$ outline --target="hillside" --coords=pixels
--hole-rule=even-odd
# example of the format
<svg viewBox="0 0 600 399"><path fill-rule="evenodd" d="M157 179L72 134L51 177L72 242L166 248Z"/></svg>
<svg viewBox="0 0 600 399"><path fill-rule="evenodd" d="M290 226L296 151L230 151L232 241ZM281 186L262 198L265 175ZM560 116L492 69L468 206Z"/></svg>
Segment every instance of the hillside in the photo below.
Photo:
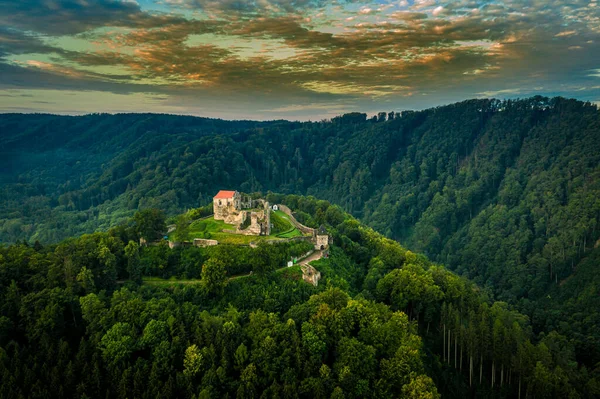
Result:
<svg viewBox="0 0 600 399"><path fill-rule="evenodd" d="M535 335L528 318L501 302L493 302L476 286L368 228L329 202L295 196L295 213L308 215L311 221L327 227L333 239L328 257L311 262L323 275L316 287L299 278L297 267L281 268L289 258L308 250L301 242L278 242L251 247L244 245L220 244L213 247L170 247L165 243L140 247L139 239L154 240L167 228L161 211L145 211L105 233L86 235L53 245L29 247L21 243L0 249L0 397L99 397L376 398L399 397L415 398L464 397L574 397L591 398L600 393L600 369L589 369L576 362L573 344L556 332ZM253 274L234 277L250 270Z"/></svg>
<svg viewBox="0 0 600 399"><path fill-rule="evenodd" d="M404 112L387 121L367 119L365 114L350 114L328 121L309 123L285 122L236 122L163 115L93 115L78 117L9 114L0 116L0 239L6 243L24 239L49 243L98 229L105 230L131 217L136 210L152 207L163 209L171 216L209 202L217 189L234 186L245 192L301 193L332 201L379 232L471 279L495 298L515 305L530 317L535 332L556 330L573 340L577 357L593 367L600 359L598 278L600 199L600 114L595 106L574 100L537 97L518 101L474 100L417 112Z"/></svg>

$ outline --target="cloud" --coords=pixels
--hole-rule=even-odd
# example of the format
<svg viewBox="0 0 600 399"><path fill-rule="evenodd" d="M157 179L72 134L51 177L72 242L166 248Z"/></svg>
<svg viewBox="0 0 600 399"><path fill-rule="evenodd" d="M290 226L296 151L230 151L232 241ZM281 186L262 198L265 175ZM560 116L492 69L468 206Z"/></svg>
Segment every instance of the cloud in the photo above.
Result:
<svg viewBox="0 0 600 399"><path fill-rule="evenodd" d="M320 104L311 103L307 104L296 104L279 107L271 109L266 109L262 110L263 112L282 113L289 113L305 111L321 110L338 114L343 112L346 106L342 104L331 105L327 104Z"/></svg>
<svg viewBox="0 0 600 399"><path fill-rule="evenodd" d="M513 96L518 95L522 93L522 89L518 88L514 88L512 89L507 89L492 91L486 91L478 93L477 94L478 96L483 97L488 97L509 96Z"/></svg>
<svg viewBox="0 0 600 399"><path fill-rule="evenodd" d="M65 54L66 52L59 47L52 46L48 45L37 36L33 34L29 34L10 28L4 27L0 27L0 58L13 54L32 54L30 53L47 54L52 53Z"/></svg>
<svg viewBox="0 0 600 399"><path fill-rule="evenodd" d="M198 104L203 101L239 106L264 112L267 103L279 114L326 112L337 104L344 104L344 109L356 109L383 101L418 105L427 101L489 95L509 96L532 92L536 88L548 92L557 92L565 87L595 87L600 50L600 9L580 0L568 2L532 0L483 1L475 0L439 1L424 0L403 4L397 1L364 2L311 0L166 0L155 10L131 1L105 0L23 0L19 2L0 0L4 12L0 16L0 87L81 90L87 88L115 93L154 93L165 95L163 104L176 108L176 101Z"/></svg>
<svg viewBox="0 0 600 399"><path fill-rule="evenodd" d="M227 14L236 13L241 14L248 13L265 15L265 13L274 14L300 13L306 10L317 9L323 8L330 5L348 4L358 2L358 0L278 0L257 0L253 1L243 0L164 0L164 3L176 7L191 9L196 9L219 14Z"/></svg>
<svg viewBox="0 0 600 399"><path fill-rule="evenodd" d="M118 0L17 0L0 0L0 25L52 35L64 35L80 33L96 28L105 26L128 27L160 26L175 22L182 18L165 15L156 15L143 12L137 2Z"/></svg>
<svg viewBox="0 0 600 399"><path fill-rule="evenodd" d="M96 73L84 73L74 70L62 69L65 67L55 66L51 64L47 65L43 63L35 64L26 64L28 63L14 64L0 63L0 90L37 89L52 90L94 90L103 91L121 94L127 94L139 92L157 92L164 91L154 85L140 84L135 84L123 79L112 79L108 76Z"/></svg>
<svg viewBox="0 0 600 399"><path fill-rule="evenodd" d="M432 12L433 16L437 16L443 13L444 9L444 7L443 6L439 6L432 10Z"/></svg>
<svg viewBox="0 0 600 399"><path fill-rule="evenodd" d="M556 34L555 33L555 37L560 37L576 35L577 33L576 31L572 30L570 31L563 31Z"/></svg>

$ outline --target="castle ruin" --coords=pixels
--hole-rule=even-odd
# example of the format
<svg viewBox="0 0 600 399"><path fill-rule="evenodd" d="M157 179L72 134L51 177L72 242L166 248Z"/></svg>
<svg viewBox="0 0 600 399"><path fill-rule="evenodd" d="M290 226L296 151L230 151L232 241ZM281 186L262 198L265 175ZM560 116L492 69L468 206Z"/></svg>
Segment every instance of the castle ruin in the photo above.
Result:
<svg viewBox="0 0 600 399"><path fill-rule="evenodd" d="M236 230L223 230L226 232L245 235L270 235L271 230L270 213L269 203L262 199L254 200L249 197L242 198L242 195L237 191L220 190L213 199L214 220L222 220L226 223L236 226Z"/></svg>
<svg viewBox="0 0 600 399"><path fill-rule="evenodd" d="M323 250L328 249L330 244L332 240L326 228L322 224L319 228L315 230L313 234L315 247L316 250Z"/></svg>

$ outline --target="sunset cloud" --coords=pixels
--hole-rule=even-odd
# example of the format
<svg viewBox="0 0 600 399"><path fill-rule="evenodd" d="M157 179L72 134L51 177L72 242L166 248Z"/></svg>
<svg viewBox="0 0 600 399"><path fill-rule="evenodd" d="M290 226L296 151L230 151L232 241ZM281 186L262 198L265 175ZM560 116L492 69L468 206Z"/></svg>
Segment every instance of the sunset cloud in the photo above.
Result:
<svg viewBox="0 0 600 399"><path fill-rule="evenodd" d="M21 90L23 95L32 90L92 90L132 96L134 102L146 97L132 94L156 95L167 100L152 102L153 111L167 106L179 112L226 116L243 112L262 119L271 117L316 118L331 114L328 110L369 111L415 108L489 94L504 97L544 94L576 95L583 99L596 100L599 96L597 70L600 64L600 9L587 2L533 1L516 0L500 2L465 0L454 1L372 2L310 0L177 0L145 1L23 0L19 2L0 0L4 11L0 17L0 90ZM31 110L56 111L57 104L45 106L32 103ZM0 108L10 98L0 96ZM70 109L79 104L64 105Z"/></svg>

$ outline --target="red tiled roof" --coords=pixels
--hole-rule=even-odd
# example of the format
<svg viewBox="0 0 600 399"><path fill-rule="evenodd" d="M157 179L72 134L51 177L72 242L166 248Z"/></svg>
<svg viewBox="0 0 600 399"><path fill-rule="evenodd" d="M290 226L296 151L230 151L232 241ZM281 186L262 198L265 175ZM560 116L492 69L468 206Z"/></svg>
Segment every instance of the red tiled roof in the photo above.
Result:
<svg viewBox="0 0 600 399"><path fill-rule="evenodd" d="M225 199L232 198L236 192L237 191L233 191L221 190L215 195L214 199Z"/></svg>

